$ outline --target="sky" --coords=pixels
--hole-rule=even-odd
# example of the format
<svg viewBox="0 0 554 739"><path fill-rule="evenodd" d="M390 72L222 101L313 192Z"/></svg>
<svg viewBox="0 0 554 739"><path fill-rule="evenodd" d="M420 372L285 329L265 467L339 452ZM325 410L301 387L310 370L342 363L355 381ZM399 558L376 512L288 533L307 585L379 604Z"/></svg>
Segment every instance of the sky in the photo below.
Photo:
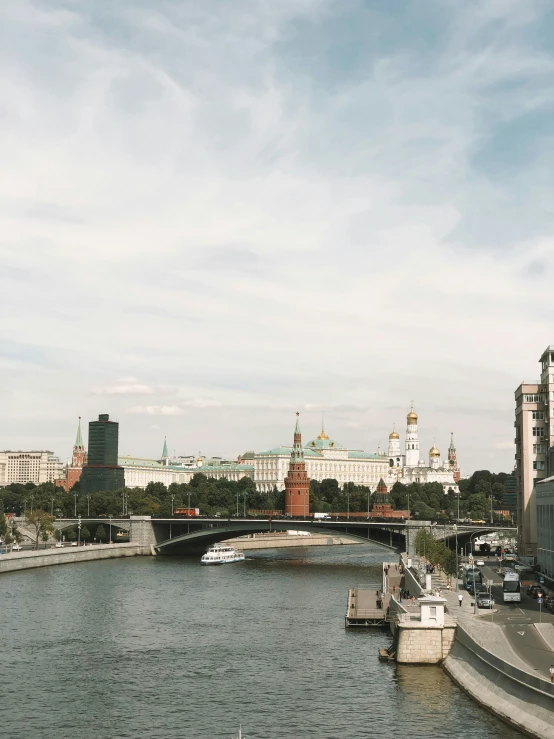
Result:
<svg viewBox="0 0 554 739"><path fill-rule="evenodd" d="M444 456L453 431L462 472L513 470L514 391L521 381L537 381L541 351L554 340L554 305L551 298L554 263L554 9L550 0L85 0L19 0L0 7L0 398L0 449L50 449L65 459L70 455L79 415L85 424L104 412L120 422L120 454L159 458L165 435L171 453L229 456L291 443L297 409L306 442L319 433L324 412L326 433L346 447L372 451L386 446L394 423L404 441L406 415L413 399L424 455L434 440Z"/></svg>

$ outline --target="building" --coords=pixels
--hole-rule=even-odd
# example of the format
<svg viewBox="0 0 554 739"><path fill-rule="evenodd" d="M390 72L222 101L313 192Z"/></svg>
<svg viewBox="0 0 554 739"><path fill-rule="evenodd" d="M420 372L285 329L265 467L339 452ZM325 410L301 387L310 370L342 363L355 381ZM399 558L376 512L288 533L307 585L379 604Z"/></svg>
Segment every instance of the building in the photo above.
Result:
<svg viewBox="0 0 554 739"><path fill-rule="evenodd" d="M244 477L253 477L253 467L250 465L234 463L204 463L204 459L194 465L165 465L158 460L126 456L118 458L118 463L124 470L126 487L135 487L146 488L149 482L160 482L167 486L173 483L186 484L190 482L196 473L201 473L210 478L237 481Z"/></svg>
<svg viewBox="0 0 554 739"><path fill-rule="evenodd" d="M399 519L400 518L407 519L410 515L408 510L394 510L390 501L390 495L384 480L381 478L376 488L372 510L370 514L370 518L380 519L385 518Z"/></svg>
<svg viewBox="0 0 554 739"><path fill-rule="evenodd" d="M58 478L62 477L64 468L63 462L50 451L45 450L15 451L8 450L0 452L0 487L14 483L24 484L31 482L37 485L48 482L53 482Z"/></svg>
<svg viewBox="0 0 554 739"><path fill-rule="evenodd" d="M340 485L350 482L375 488L381 477L386 477L388 469L388 460L385 455L369 453L361 450L348 449L329 437L323 428L318 437L304 445L303 452L308 478L320 481L327 479L336 479ZM253 478L257 489L262 492L271 492L275 487L281 491L285 485L285 478L288 472L292 447L281 446L260 453L248 452L239 457L239 462L253 466Z"/></svg>
<svg viewBox="0 0 554 739"><path fill-rule="evenodd" d="M100 414L97 421L89 422L89 438L88 461L83 467L81 477L81 492L85 494L111 491L125 487L124 469L118 463L118 442L119 426L117 422L109 421L109 414Z"/></svg>
<svg viewBox="0 0 554 739"><path fill-rule="evenodd" d="M310 510L310 480L307 474L301 438L301 433L299 425L299 413L297 412L297 418L294 436L294 440L289 463L289 469L284 481L285 485L285 514L296 517L298 516L305 517L309 516Z"/></svg>
<svg viewBox="0 0 554 739"><path fill-rule="evenodd" d="M87 453L83 442L81 430L81 417L79 417L77 434L75 443L73 449L71 464L67 466L64 477L55 481L56 486L61 487L67 492L71 490L76 483L80 481L83 466L87 463Z"/></svg>
<svg viewBox="0 0 554 739"><path fill-rule="evenodd" d="M400 436L394 428L389 437L389 445L387 453L388 461L388 469L385 477L390 488L397 481L407 485L413 483L427 483L436 482L442 485L444 492L459 492L457 484L460 478L460 471L457 460L457 455L452 433L451 435L447 461L443 464L441 460L441 453L434 442L429 451L428 460L420 459L420 446L418 426L418 417L412 406L407 416L407 423L404 454L401 454Z"/></svg>
<svg viewBox="0 0 554 739"><path fill-rule="evenodd" d="M536 515L536 522L537 540L536 553L537 563L540 567L540 572L554 579L554 477L549 477L538 481L534 487L534 496Z"/></svg>
<svg viewBox="0 0 554 739"><path fill-rule="evenodd" d="M537 516L534 489L537 482L547 477L550 473L548 464L549 451L553 443L550 419L554 417L554 346L548 346L540 357L541 369L540 381L536 383L522 383L515 392L515 450L516 465L514 473L516 478L518 533L518 550L521 555L535 555L537 547Z"/></svg>

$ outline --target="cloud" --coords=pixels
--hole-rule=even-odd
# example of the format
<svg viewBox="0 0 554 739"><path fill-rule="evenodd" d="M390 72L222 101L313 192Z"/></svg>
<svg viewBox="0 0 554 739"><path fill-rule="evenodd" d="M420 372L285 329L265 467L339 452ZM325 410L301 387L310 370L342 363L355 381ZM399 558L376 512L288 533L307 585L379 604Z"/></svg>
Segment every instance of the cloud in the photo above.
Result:
<svg viewBox="0 0 554 739"><path fill-rule="evenodd" d="M513 452L490 441L511 438L515 385L539 375L538 358L551 337L554 312L548 298L554 266L552 192L554 167L552 18L542 0L363 3L358 0L285 0L278 2L165 0L161 2L76 3L19 1L0 9L3 38L0 71L1 158L9 177L0 183L0 295L6 308L0 338L8 356L0 363L0 398L4 420L0 445L52 447L69 455L75 416L97 416L99 398L120 421L126 448L138 455L158 454L160 430L141 425L140 416L163 416L163 432L180 452L201 448L224 455L289 441L297 407L307 436L318 432L322 407L327 409L326 429L345 444L373 450L396 422L400 432L411 397L420 411L422 448L455 432L462 468L512 469Z"/></svg>
<svg viewBox="0 0 554 739"><path fill-rule="evenodd" d="M97 387L92 390L93 394L98 395L161 395L172 394L176 391L170 387L148 385L141 383L137 378L122 378L117 384Z"/></svg>
<svg viewBox="0 0 554 739"><path fill-rule="evenodd" d="M128 413L140 415L150 415L173 416L182 415L186 412L181 408L177 406L160 406L155 405L151 406L134 406L128 409Z"/></svg>

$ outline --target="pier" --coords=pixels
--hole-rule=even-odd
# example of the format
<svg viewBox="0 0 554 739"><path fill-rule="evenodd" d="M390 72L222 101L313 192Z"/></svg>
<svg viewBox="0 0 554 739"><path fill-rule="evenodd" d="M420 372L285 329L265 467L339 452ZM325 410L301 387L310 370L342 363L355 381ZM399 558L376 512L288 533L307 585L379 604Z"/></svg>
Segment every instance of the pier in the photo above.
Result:
<svg viewBox="0 0 554 739"><path fill-rule="evenodd" d="M384 562L382 570L382 585L380 589L355 588L349 589L345 620L345 627L383 627L396 618L396 613L390 610L391 597L399 595L401 589L405 588L403 571L397 562ZM407 600L403 605L406 612L419 612L419 606L412 606Z"/></svg>

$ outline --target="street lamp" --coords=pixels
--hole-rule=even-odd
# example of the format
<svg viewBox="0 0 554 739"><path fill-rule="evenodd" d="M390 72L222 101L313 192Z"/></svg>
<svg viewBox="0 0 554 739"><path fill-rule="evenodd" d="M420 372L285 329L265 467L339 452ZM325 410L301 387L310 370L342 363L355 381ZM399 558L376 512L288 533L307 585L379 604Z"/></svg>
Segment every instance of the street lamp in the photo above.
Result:
<svg viewBox="0 0 554 739"><path fill-rule="evenodd" d="M459 587L459 575L458 552L458 536L457 525L455 524L454 523L453 528L455 532L456 559L456 592L458 591Z"/></svg>
<svg viewBox="0 0 554 739"><path fill-rule="evenodd" d="M174 514L174 505L175 495L173 494L171 495L172 505L172 517Z"/></svg>
<svg viewBox="0 0 554 739"><path fill-rule="evenodd" d="M368 487L367 500L367 518L369 521L370 513L370 497L371 491Z"/></svg>
<svg viewBox="0 0 554 739"><path fill-rule="evenodd" d="M74 517L77 517L77 497L78 497L77 493L74 493Z"/></svg>
<svg viewBox="0 0 554 739"><path fill-rule="evenodd" d="M90 517L90 495L87 495L87 517L91 518Z"/></svg>
<svg viewBox="0 0 554 739"><path fill-rule="evenodd" d="M34 496L32 493L30 497L31 501L30 512L32 515L33 511L33 506Z"/></svg>
<svg viewBox="0 0 554 739"><path fill-rule="evenodd" d="M347 518L349 521L349 513L350 513L349 509L350 491L347 491Z"/></svg>
<svg viewBox="0 0 554 739"><path fill-rule="evenodd" d="M246 517L246 502L247 492L245 489L243 493L244 498L243 503L243 513L245 519Z"/></svg>
<svg viewBox="0 0 554 739"><path fill-rule="evenodd" d="M81 516L79 516L78 521L78 548L80 545L81 525Z"/></svg>
<svg viewBox="0 0 554 739"><path fill-rule="evenodd" d="M237 501L236 516L239 517L239 494L240 492L237 488ZM189 505L190 503L190 493L189 495Z"/></svg>
<svg viewBox="0 0 554 739"><path fill-rule="evenodd" d="M53 508L54 498L51 498L51 516L53 516Z"/></svg>
<svg viewBox="0 0 554 739"><path fill-rule="evenodd" d="M109 543L112 544L112 516L110 516L109 519Z"/></svg>

